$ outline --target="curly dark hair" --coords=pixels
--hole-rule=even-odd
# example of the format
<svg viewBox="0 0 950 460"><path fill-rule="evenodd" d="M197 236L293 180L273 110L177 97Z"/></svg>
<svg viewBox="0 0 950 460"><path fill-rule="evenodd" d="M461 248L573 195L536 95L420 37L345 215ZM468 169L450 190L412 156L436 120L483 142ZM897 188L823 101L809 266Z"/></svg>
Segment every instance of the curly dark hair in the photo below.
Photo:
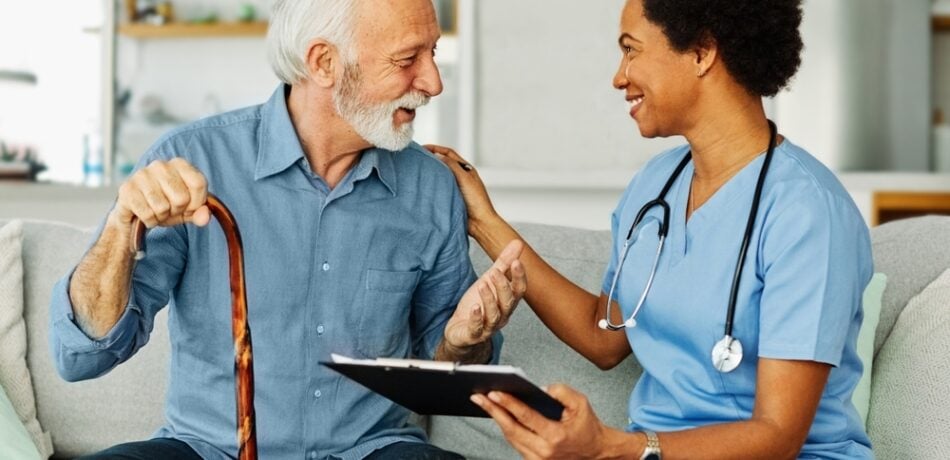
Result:
<svg viewBox="0 0 950 460"><path fill-rule="evenodd" d="M803 46L799 27L802 21L802 0L643 0L645 15L648 20L661 27L674 50L684 52L706 40L713 40L717 43L720 54L729 73L750 93L761 96L773 96L786 87L799 68Z"/></svg>

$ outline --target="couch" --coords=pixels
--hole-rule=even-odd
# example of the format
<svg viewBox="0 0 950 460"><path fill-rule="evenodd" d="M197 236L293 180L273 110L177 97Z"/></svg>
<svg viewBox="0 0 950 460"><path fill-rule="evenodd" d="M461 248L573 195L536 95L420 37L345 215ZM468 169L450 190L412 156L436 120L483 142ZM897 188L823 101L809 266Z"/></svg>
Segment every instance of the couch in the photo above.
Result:
<svg viewBox="0 0 950 460"><path fill-rule="evenodd" d="M925 217L891 223L872 230L875 270L889 276L874 342L874 360L868 428L878 458L950 458L950 282L931 293L928 302L913 300L950 268L950 217ZM56 458L68 458L126 441L147 438L162 422L163 395L166 385L169 344L164 312L158 316L150 343L129 361L97 380L69 384L57 376L48 349L48 308L52 284L80 259L91 237L91 231L56 223L30 221L24 224L22 241L24 312L27 334L27 362L32 379L39 422L51 435ZM504 363L519 366L538 384L565 382L586 392L600 417L614 427L626 425L626 404L629 392L641 371L633 356L611 371L602 372L559 342L524 304L516 312L506 330L506 344L501 356ZM609 232L529 224L517 225L523 236L543 257L570 278L590 290L598 290L609 251ZM514 458L518 457L505 443L497 428L489 420L443 417L418 418L417 422L425 425L433 443L459 452L470 458ZM476 245L472 245L473 260L479 273L490 263ZM258 427L259 436L266 436L267 427Z"/></svg>

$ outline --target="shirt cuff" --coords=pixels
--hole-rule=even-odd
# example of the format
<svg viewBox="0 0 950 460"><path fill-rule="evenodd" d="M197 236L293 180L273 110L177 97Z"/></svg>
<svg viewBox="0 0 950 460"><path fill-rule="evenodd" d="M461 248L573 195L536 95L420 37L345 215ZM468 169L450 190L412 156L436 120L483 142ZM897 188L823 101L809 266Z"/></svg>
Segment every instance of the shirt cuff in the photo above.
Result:
<svg viewBox="0 0 950 460"><path fill-rule="evenodd" d="M76 323L72 303L67 289L73 272L71 272L58 282L53 291L53 299L51 303L51 317L54 333L65 348L78 353L87 353L108 350L125 350L134 339L137 328L138 319L141 315L141 311L138 307L128 304L119 320L104 337L97 339L90 338ZM129 299L134 298L130 290Z"/></svg>
<svg viewBox="0 0 950 460"><path fill-rule="evenodd" d="M504 340L503 334L500 332L495 332L491 339L492 351L492 355L488 364L498 364L500 361L500 355Z"/></svg>

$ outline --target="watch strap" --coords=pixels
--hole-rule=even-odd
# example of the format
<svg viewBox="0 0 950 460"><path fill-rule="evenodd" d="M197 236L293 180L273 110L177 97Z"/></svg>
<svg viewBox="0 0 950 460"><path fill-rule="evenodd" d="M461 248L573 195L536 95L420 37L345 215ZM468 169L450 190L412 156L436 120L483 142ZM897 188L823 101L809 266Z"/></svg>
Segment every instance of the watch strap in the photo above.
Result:
<svg viewBox="0 0 950 460"><path fill-rule="evenodd" d="M661 460L662 457L659 439L655 432L651 431L643 431L643 433L646 437L646 445L643 453L640 459L643 460Z"/></svg>

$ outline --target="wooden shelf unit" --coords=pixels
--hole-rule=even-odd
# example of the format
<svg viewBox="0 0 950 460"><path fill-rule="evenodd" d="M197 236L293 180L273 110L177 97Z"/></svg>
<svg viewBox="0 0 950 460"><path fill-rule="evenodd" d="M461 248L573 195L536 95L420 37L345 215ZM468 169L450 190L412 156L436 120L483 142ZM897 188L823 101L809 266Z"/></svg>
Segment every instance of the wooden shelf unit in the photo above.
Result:
<svg viewBox="0 0 950 460"><path fill-rule="evenodd" d="M944 215L950 215L950 192L913 192L879 191L873 193L872 214L871 218L873 227L890 221L931 214Z"/></svg>
<svg viewBox="0 0 950 460"><path fill-rule="evenodd" d="M934 16L932 22L934 31L943 32L950 32L950 16Z"/></svg>
<svg viewBox="0 0 950 460"><path fill-rule="evenodd" d="M193 23L175 22L163 25L154 25L138 23L121 24L118 28L118 34L132 38L147 39L192 38L241 37L266 36L268 22L258 22L223 22L203 24L199 23Z"/></svg>

